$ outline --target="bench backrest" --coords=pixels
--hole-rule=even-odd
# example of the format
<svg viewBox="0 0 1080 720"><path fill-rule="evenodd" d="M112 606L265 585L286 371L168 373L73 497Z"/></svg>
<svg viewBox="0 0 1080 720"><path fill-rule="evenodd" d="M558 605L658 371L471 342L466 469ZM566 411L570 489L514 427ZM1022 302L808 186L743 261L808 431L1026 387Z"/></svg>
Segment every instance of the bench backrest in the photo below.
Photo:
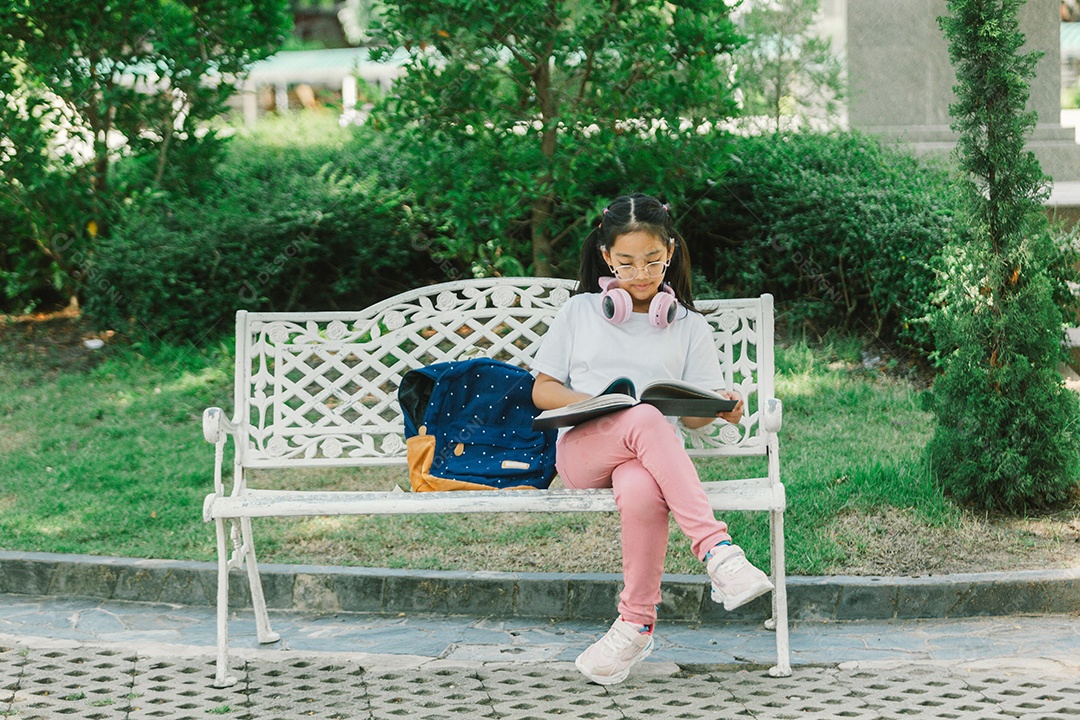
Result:
<svg viewBox="0 0 1080 720"><path fill-rule="evenodd" d="M493 278L443 283L405 292L358 312L287 313L236 313L236 412L241 427L237 461L245 467L289 467L405 463L404 428L396 391L404 372L438 362L482 355L527 367L552 318L570 295L576 281L547 278ZM691 455L758 455L766 452L760 421L760 405L773 395L773 315L771 297L696 302L711 323L727 384L747 398L747 413L739 427L719 422L686 435Z"/></svg>

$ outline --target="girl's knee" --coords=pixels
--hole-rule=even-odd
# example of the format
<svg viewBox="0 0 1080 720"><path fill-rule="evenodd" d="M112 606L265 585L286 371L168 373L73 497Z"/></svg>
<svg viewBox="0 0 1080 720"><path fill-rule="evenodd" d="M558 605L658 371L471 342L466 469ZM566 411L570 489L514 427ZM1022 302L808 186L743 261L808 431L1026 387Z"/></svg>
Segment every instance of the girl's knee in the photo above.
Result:
<svg viewBox="0 0 1080 720"><path fill-rule="evenodd" d="M625 411L625 415L629 423L640 429L647 429L658 428L663 429L669 432L672 430L672 425L664 415L655 407L651 405L643 403L639 403Z"/></svg>
<svg viewBox="0 0 1080 720"><path fill-rule="evenodd" d="M613 477L614 498L622 516L632 518L652 520L661 517L665 523L669 509L662 492L655 479L638 462L618 469Z"/></svg>

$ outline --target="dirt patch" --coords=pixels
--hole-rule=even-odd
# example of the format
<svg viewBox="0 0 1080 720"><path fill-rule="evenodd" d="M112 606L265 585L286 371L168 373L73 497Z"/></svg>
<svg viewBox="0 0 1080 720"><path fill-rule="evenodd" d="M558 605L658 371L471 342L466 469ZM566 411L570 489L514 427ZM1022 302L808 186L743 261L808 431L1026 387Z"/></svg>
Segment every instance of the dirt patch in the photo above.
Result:
<svg viewBox="0 0 1080 720"><path fill-rule="evenodd" d="M1080 567L1080 514L1076 511L1035 519L964 516L958 522L942 527L929 526L918 518L915 511L887 508L873 513L846 513L837 518L829 532L830 536L846 554L846 559L829 568L829 573L859 575L919 575Z"/></svg>
<svg viewBox="0 0 1080 720"><path fill-rule="evenodd" d="M115 342L119 339L112 330L99 331L80 315L77 305L73 305L66 309L55 313L24 316L0 315L0 355L8 362L39 371L46 376L52 376L60 372L82 371L93 368L106 356L101 349L106 345ZM95 341L99 341L102 347L94 348Z"/></svg>
<svg viewBox="0 0 1080 720"><path fill-rule="evenodd" d="M365 518L344 517L336 523L337 533L327 536L301 528L286 534L287 541L278 552L264 552L261 559L276 562L381 567L385 566L450 570L517 572L622 573L619 520L615 513L592 514L579 525L572 522L554 535L512 542L494 540L490 534L509 533L537 522L537 515L525 513L506 513L495 516L455 516L453 541L446 541L438 534L435 540L406 526L410 519L382 519L372 522ZM384 530L385 545L368 541L374 527ZM460 532L471 528L476 531L473 540L460 539Z"/></svg>
<svg viewBox="0 0 1080 720"><path fill-rule="evenodd" d="M29 432L15 431L0 421L0 456L14 451L24 445L27 445L35 437ZM1 505L0 509L3 509Z"/></svg>
<svg viewBox="0 0 1080 720"><path fill-rule="evenodd" d="M615 513L591 513L580 521L530 539L529 525L540 521L533 514L502 514L495 516L454 516L455 540L433 542L409 524L410 518L340 518L335 521L338 533L323 533L316 527L296 527L282 532L287 539L275 552L263 553L265 561L383 567L392 561L398 567L529 572L621 573L620 521ZM1075 515L1036 519L991 519L970 517L944 527L927 526L913 511L890 509L871 514L846 513L827 532L846 557L824 570L823 574L870 576L918 576L963 573L1080 567L1080 522ZM687 542L674 526L666 571L696 574L701 568L682 551ZM514 533L519 530L517 541L496 540L496 536ZM789 565L790 574L806 574L800 568ZM264 520L275 525L289 520Z"/></svg>

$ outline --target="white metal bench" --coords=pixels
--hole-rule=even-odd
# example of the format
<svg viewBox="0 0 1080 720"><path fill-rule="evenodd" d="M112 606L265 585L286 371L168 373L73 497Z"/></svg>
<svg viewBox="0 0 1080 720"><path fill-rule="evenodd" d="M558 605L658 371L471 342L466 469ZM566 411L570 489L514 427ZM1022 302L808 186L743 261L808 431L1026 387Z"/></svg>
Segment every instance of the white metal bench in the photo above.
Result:
<svg viewBox="0 0 1080 720"><path fill-rule="evenodd" d="M357 312L285 313L237 313L234 406L232 420L219 407L204 410L204 438L215 446L214 492L205 498L204 520L215 522L218 560L217 617L218 651L215 685L222 688L236 682L228 673L229 570L246 564L259 643L278 641L270 626L255 553L251 519L257 517L436 513L617 511L611 490L573 490L413 493L249 489L246 474L253 469L341 466L406 465L403 421L396 397L402 375L413 368L479 354L526 366L554 315L570 294L574 281L548 278L494 278L443 283L404 293ZM719 422L687 433L687 449L692 456L768 456L766 477L703 483L714 510L761 511L770 512L773 615L767 626L776 630L777 664L769 671L775 676L790 675L784 555L783 513L786 503L779 472L777 433L782 422L782 405L774 396L773 297L764 294L760 298L703 301L696 303L713 327L726 383L747 399L747 412L739 426ZM225 444L231 436L235 444L233 485L227 489L222 477Z"/></svg>

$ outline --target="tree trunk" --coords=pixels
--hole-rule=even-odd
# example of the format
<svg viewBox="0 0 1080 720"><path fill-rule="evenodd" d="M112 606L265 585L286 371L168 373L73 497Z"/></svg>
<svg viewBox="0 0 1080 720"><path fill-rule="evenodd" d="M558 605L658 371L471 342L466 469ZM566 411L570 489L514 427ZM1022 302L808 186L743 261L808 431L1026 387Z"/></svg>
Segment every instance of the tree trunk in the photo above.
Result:
<svg viewBox="0 0 1080 720"><path fill-rule="evenodd" d="M109 161L107 144L103 142L95 142L95 158L92 184L94 196L95 220L101 233L106 220L105 201L108 191L108 179Z"/></svg>

